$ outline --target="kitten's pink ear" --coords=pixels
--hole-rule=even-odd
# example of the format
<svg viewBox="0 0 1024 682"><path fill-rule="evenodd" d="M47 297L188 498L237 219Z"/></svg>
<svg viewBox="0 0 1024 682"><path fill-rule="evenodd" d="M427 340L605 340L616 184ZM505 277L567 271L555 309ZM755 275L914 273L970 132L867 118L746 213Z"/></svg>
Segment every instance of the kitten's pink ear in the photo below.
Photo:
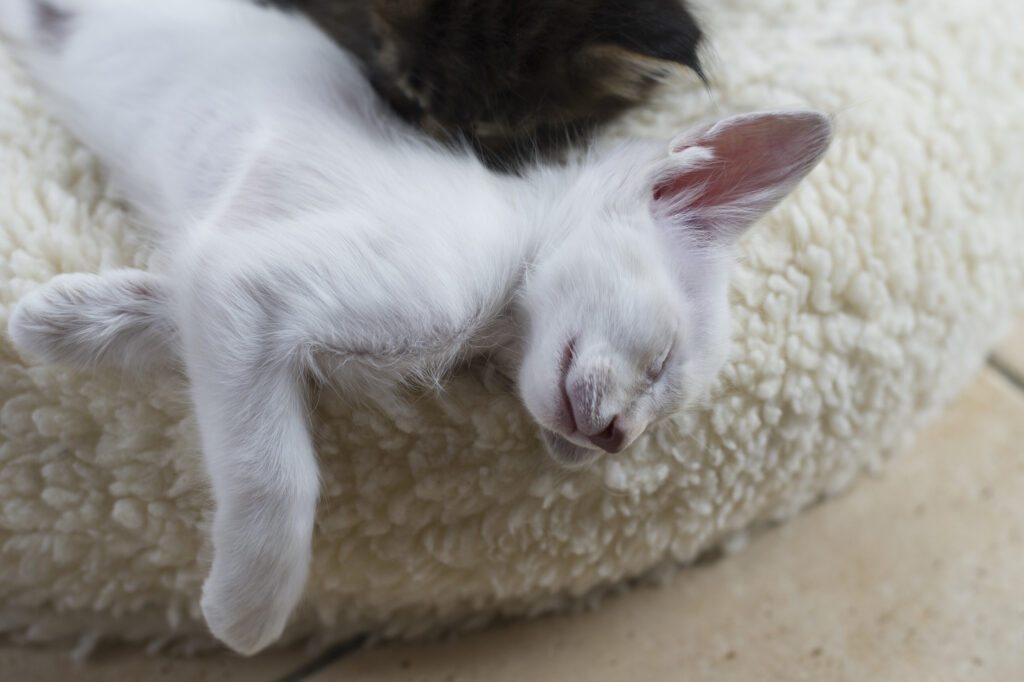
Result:
<svg viewBox="0 0 1024 682"><path fill-rule="evenodd" d="M654 214L677 226L700 230L702 239L728 244L734 241L754 222L786 196L821 159L832 137L832 123L826 115L812 111L749 113L723 120L710 127L684 133L672 141L668 168L656 181L654 189Z"/></svg>

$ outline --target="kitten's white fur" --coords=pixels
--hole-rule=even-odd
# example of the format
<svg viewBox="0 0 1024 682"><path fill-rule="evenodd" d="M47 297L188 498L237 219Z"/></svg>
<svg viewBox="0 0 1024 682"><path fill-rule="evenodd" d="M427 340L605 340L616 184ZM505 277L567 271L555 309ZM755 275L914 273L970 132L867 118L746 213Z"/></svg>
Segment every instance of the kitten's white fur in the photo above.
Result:
<svg viewBox="0 0 1024 682"><path fill-rule="evenodd" d="M819 161L831 136L830 120L812 111L740 116L680 135L668 146L636 142L562 168L538 168L522 179L490 175L470 154L447 151L418 136L383 110L348 56L305 20L233 0L0 0L0 31L7 35L65 123L108 164L116 183L153 229L164 264L159 274L132 270L60 276L20 301L8 326L15 345L53 361L85 366L103 363L135 368L180 360L189 378L216 505L213 562L201 603L212 632L241 653L255 652L277 639L304 589L319 477L307 423L306 380L312 375L337 381L350 396L381 396L411 382L434 382L468 355L490 353L511 364L520 393L555 458L569 465L627 446L650 424L700 395L725 359L729 246L752 222L784 196Z"/></svg>

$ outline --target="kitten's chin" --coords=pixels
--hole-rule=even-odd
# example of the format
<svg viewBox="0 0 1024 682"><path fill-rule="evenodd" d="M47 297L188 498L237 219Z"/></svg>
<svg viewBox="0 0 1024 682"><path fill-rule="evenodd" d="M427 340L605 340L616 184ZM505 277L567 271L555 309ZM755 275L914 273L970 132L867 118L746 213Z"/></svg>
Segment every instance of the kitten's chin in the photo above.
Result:
<svg viewBox="0 0 1024 682"><path fill-rule="evenodd" d="M564 437L541 427L541 431L550 456L560 465L567 468L581 468L593 462L603 453L599 450L587 448L573 443Z"/></svg>

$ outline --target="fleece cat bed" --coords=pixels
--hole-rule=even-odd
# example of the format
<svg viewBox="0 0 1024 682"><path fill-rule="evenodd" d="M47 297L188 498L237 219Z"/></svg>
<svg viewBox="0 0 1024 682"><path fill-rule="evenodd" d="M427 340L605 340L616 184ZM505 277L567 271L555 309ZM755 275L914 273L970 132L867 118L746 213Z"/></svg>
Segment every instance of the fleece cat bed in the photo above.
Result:
<svg viewBox="0 0 1024 682"><path fill-rule="evenodd" d="M632 447L583 471L563 472L548 461L531 421L501 379L483 367L461 372L442 392L423 394L383 412L348 408L326 391L318 399L314 426L324 479L307 600L286 637L339 637L359 633L406 636L563 607L654 568L684 562L758 524L786 518L824 494L836 493L899 447L967 382L1012 316L1024 281L1024 48L1017 35L1024 13L1019 0L941 2L922 12L911 3L772 0L756 5L728 0L704 12L716 50L717 85L710 94L684 82L655 107L624 120L611 134L666 138L696 120L742 110L806 105L837 113L837 138L821 167L741 243L733 285L734 344L707 406L654 427ZM207 530L211 512L193 419L178 375L72 371L21 357L3 339L0 354L0 629L18 641L68 641L84 649L101 638L208 644L197 601L209 561ZM146 265L147 253L130 215L111 198L95 160L50 119L18 69L0 52L0 301L3 323L17 298L57 273Z"/></svg>

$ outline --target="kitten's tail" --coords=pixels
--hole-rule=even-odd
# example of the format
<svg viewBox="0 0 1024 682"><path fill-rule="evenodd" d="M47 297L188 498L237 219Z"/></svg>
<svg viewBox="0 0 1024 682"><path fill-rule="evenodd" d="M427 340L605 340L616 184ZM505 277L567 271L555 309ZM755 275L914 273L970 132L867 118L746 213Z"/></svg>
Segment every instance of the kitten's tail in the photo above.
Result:
<svg viewBox="0 0 1024 682"><path fill-rule="evenodd" d="M166 279L140 270L124 269L100 275L86 274L64 274L32 291L20 300L10 317L8 325L9 336L16 347L55 363L81 367L114 366L132 370L139 370L160 366L172 366L180 360L180 338L173 314Z"/></svg>

